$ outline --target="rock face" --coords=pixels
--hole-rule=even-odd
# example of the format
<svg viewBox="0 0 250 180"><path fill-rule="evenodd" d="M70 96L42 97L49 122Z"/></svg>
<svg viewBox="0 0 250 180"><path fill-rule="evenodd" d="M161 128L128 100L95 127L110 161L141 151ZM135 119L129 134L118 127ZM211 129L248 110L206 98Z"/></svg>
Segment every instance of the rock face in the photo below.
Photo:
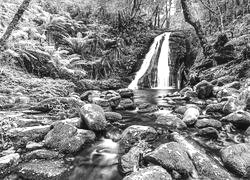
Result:
<svg viewBox="0 0 250 180"><path fill-rule="evenodd" d="M166 170L159 166L151 166L140 170L136 172L134 172L128 176L127 176L122 180L172 180L171 176L170 175Z"/></svg>
<svg viewBox="0 0 250 180"><path fill-rule="evenodd" d="M155 123L157 124L166 125L168 127L178 129L183 129L187 128L186 124L179 118L177 116L170 114L166 115L160 115L157 119Z"/></svg>
<svg viewBox="0 0 250 180"><path fill-rule="evenodd" d="M99 131L106 130L108 123L106 120L104 110L99 106L95 104L85 104L81 109L80 113L83 125L84 128L95 131Z"/></svg>
<svg viewBox="0 0 250 180"><path fill-rule="evenodd" d="M210 83L204 80L203 81L197 84L195 88L196 92L198 96L198 98L203 99L209 98L211 96L213 88L213 85Z"/></svg>
<svg viewBox="0 0 250 180"><path fill-rule="evenodd" d="M226 116L221 119L222 121L226 121L231 123L237 127L241 129L247 129L250 125L250 113L249 113L245 111L239 111L232 113Z"/></svg>
<svg viewBox="0 0 250 180"><path fill-rule="evenodd" d="M142 159L142 158L146 152L146 151L148 148L148 144L143 141L136 145L138 146L132 147L129 151L129 152L122 156L121 157L119 160L119 171L123 174L127 174L133 172L134 169L139 169L140 162Z"/></svg>
<svg viewBox="0 0 250 180"><path fill-rule="evenodd" d="M145 161L155 164L160 165L169 171L175 170L176 171L184 177L188 177L193 172L194 168L192 162L189 158L183 147L179 144L175 142L171 142L169 143L163 144L161 145L152 152L147 154L145 157Z"/></svg>
<svg viewBox="0 0 250 180"><path fill-rule="evenodd" d="M82 146L89 142L90 142L94 141L95 137L95 136L94 132L88 130L84 130L78 129L75 127L65 123L59 122L55 124L54 123L54 127L45 137L45 146L50 148L57 149L61 152L73 153L79 151Z"/></svg>
<svg viewBox="0 0 250 180"><path fill-rule="evenodd" d="M124 130L121 136L121 139L119 143L120 144L120 148L121 152L127 152L131 147L135 145L141 140L143 140L147 142L153 141L157 136L157 132L154 128L147 126L134 125L130 126Z"/></svg>
<svg viewBox="0 0 250 180"><path fill-rule="evenodd" d="M221 156L222 160L225 165L229 170L233 170L236 173L241 176L250 177L250 144L244 143L240 143L242 144L237 144L227 147L221 151Z"/></svg>
<svg viewBox="0 0 250 180"><path fill-rule="evenodd" d="M69 174L69 167L65 166L64 162L61 160L57 160L41 161L37 161L35 160L30 162L22 164L19 166L18 175L24 178L25 179L34 179L34 176L36 180L67 180L67 178Z"/></svg>

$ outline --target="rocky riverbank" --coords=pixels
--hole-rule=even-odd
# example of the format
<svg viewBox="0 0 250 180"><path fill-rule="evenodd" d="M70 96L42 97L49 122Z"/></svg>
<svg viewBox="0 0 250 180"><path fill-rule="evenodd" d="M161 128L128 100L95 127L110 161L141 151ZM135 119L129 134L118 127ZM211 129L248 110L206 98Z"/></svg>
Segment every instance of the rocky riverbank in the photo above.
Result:
<svg viewBox="0 0 250 180"><path fill-rule="evenodd" d="M1 134L0 175L2 179L76 179L83 171L75 169L76 155L83 150L90 147L102 136L111 139L119 144L119 148L112 164L118 164L118 170L125 180L176 179L249 179L250 155L250 115L249 111L250 103L250 80L240 81L235 81L231 83L217 83L202 81L193 88L187 87L178 92L167 94L163 97L158 97L165 100L168 105L167 107L160 107L154 104L144 103L139 103L134 100L134 91L127 89L101 91L95 90L86 91L80 94L73 92L76 88L73 84L63 80L41 79L16 71L6 70L1 74L0 102ZM140 114L150 117L150 123L145 124L136 122L132 125L127 124L122 112L132 111L136 114ZM111 170L109 175L113 175Z"/></svg>

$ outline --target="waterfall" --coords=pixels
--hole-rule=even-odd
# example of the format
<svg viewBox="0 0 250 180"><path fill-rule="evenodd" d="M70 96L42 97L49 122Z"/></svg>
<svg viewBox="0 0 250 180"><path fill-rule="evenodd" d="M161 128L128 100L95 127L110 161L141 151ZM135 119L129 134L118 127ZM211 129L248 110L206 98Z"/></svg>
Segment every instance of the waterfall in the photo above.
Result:
<svg viewBox="0 0 250 180"><path fill-rule="evenodd" d="M161 89L165 89L169 88L169 75L170 71L169 66L169 39L171 32L167 32L160 35L155 38L153 43L150 48L149 52L147 53L145 58L140 69L136 74L135 78L128 87L128 88L133 89L138 89L138 83L140 79L144 76L148 69L150 65L152 60L155 58L155 54L157 54L157 52L161 52L159 54L157 70L157 83L152 85L151 88ZM160 42L163 40L163 41L162 45Z"/></svg>

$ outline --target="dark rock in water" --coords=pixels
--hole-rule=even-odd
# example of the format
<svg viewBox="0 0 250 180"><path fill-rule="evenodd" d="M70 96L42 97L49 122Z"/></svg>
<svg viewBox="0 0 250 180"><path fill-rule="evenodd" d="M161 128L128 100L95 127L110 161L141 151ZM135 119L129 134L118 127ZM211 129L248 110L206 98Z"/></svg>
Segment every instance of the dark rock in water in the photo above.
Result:
<svg viewBox="0 0 250 180"><path fill-rule="evenodd" d="M30 162L24 163L18 166L18 175L25 179L47 180L65 180L69 179L67 178L70 172L70 167L66 166L62 160L53 160L39 161L35 160Z"/></svg>
<svg viewBox="0 0 250 180"><path fill-rule="evenodd" d="M157 131L153 128L149 126L131 125L133 126L130 126L124 130L121 136L121 139L119 143L121 152L126 152L132 147L142 140L149 142L155 140L157 136Z"/></svg>
<svg viewBox="0 0 250 180"><path fill-rule="evenodd" d="M140 167L140 161L142 161L142 159L146 152L149 148L147 143L143 141L142 141L136 146L131 148L128 153L127 153L119 158L119 163L118 168L119 166L119 171L123 174L127 174L132 172L136 169L139 169Z"/></svg>
<svg viewBox="0 0 250 180"><path fill-rule="evenodd" d="M195 168L194 167L191 160L190 160L188 155L183 147L178 143L174 142L170 142L170 143L163 144L156 148L153 152L146 154L145 159L145 161L158 165L160 165L168 171L170 171L174 170L181 174L184 177L189 177L193 172Z"/></svg>
<svg viewBox="0 0 250 180"><path fill-rule="evenodd" d="M25 161L29 161L33 159L45 159L49 160L59 158L60 156L62 157L59 152L51 150L43 149L37 149L39 150L35 150L25 154L23 158Z"/></svg>
<svg viewBox="0 0 250 180"><path fill-rule="evenodd" d="M144 104L139 104L138 109L138 111L136 112L141 113L151 113L159 110L158 106L153 104L147 103L142 103Z"/></svg>
<svg viewBox="0 0 250 180"><path fill-rule="evenodd" d="M218 34L220 35L218 36L216 41L213 46L214 46L214 49L219 50L220 50L222 46L223 48L225 44L229 41L227 35L223 33L220 33L222 34Z"/></svg>
<svg viewBox="0 0 250 180"><path fill-rule="evenodd" d="M199 97L197 98L204 99L211 97L213 88L213 85L210 83L204 80L202 82L198 83L195 87L195 91L197 92L198 96Z"/></svg>
<svg viewBox="0 0 250 180"><path fill-rule="evenodd" d="M219 164L215 161L214 160L214 159L207 155L203 152L196 148L193 144L188 141L182 136L176 132L171 134L174 140L183 146L188 154L194 165L196 170L197 170L198 175L196 174L193 175L194 179L202 179L225 180L229 180L233 179L227 171Z"/></svg>
<svg viewBox="0 0 250 180"><path fill-rule="evenodd" d="M187 124L189 126L194 125L198 119L198 118L200 114L199 110L197 108L193 107L188 107L188 108L185 113L183 118L183 122Z"/></svg>
<svg viewBox="0 0 250 180"><path fill-rule="evenodd" d="M59 122L54 124L54 128L45 136L45 146L55 149L59 150L61 152L69 153L73 153L79 151L83 145L85 145L90 142L94 141L95 137L95 136L94 132L87 130L78 129L75 127L65 123Z"/></svg>
<svg viewBox="0 0 250 180"><path fill-rule="evenodd" d="M240 129L247 129L250 125L250 113L245 111L239 111L232 113L222 118L221 121L224 121L232 123L233 125Z"/></svg>
<svg viewBox="0 0 250 180"><path fill-rule="evenodd" d="M128 98L124 98L126 99L121 99L121 100L117 108L115 109L120 110L134 110L136 108L134 103L132 99Z"/></svg>
<svg viewBox="0 0 250 180"><path fill-rule="evenodd" d="M130 98L134 96L134 94L133 90L129 89L125 88L127 89L120 89L116 91L120 94L120 96L123 98Z"/></svg>
<svg viewBox="0 0 250 180"><path fill-rule="evenodd" d="M221 157L223 162L228 169L233 171L239 175L245 177L250 177L250 144L246 143L240 143L242 144L238 144L232 145L221 150Z"/></svg>
<svg viewBox="0 0 250 180"><path fill-rule="evenodd" d="M114 112L105 112L105 117L107 121L113 122L117 121L122 120L122 115L120 113Z"/></svg>
<svg viewBox="0 0 250 180"><path fill-rule="evenodd" d="M131 174L125 177L123 180L172 180L172 178L171 176L166 170L159 166L149 166L149 167L141 169L138 171L134 172Z"/></svg>
<svg viewBox="0 0 250 180"><path fill-rule="evenodd" d="M112 109L114 109L119 105L121 98L120 94L113 90L110 90L102 92L101 97L107 100L108 100L109 104Z"/></svg>
<svg viewBox="0 0 250 180"><path fill-rule="evenodd" d="M201 119L197 121L195 125L197 128L202 128L209 127L220 128L222 127L222 123L220 121L213 119Z"/></svg>
<svg viewBox="0 0 250 180"><path fill-rule="evenodd" d="M200 129L198 133L198 135L204 137L213 139L217 139L219 135L219 133L215 128L211 127L206 127L201 129Z"/></svg>
<svg viewBox="0 0 250 180"><path fill-rule="evenodd" d="M223 108L223 112L226 114L228 114L232 113L236 111L243 110L245 109L246 105L244 102L239 100L239 99L234 98L230 98L226 103Z"/></svg>
<svg viewBox="0 0 250 180"><path fill-rule="evenodd" d="M106 136L105 137L114 141L114 142L118 142L121 138L122 130L115 126L110 126L112 127L109 127L106 133Z"/></svg>
<svg viewBox="0 0 250 180"><path fill-rule="evenodd" d="M183 129L187 128L187 126L181 119L174 115L170 114L166 114L164 115L160 115L155 122L157 124L166 125L168 127L178 129Z"/></svg>
<svg viewBox="0 0 250 180"><path fill-rule="evenodd" d="M9 137L15 140L19 140L21 139L27 141L37 140L38 141L43 139L46 134L50 131L50 126L48 125L44 126L34 126L30 127L18 128L11 129L6 133L8 137Z"/></svg>
<svg viewBox="0 0 250 180"><path fill-rule="evenodd" d="M81 108L80 113L83 125L84 128L95 131L101 131L106 130L108 123L106 120L104 110L99 106L95 104L86 104Z"/></svg>

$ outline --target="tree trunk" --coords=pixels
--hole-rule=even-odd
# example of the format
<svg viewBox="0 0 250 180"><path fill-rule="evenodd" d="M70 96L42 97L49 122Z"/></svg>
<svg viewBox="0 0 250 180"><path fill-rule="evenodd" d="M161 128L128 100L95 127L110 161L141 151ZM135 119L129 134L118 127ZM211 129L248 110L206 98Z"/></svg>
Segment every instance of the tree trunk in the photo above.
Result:
<svg viewBox="0 0 250 180"><path fill-rule="evenodd" d="M205 48L207 44L207 41L205 37L204 33L202 29L202 27L198 19L195 19L192 15L189 9L188 2L190 0L181 0L181 3L183 11L184 17L186 22L193 26L200 41L201 47L203 48L203 52L205 52Z"/></svg>
<svg viewBox="0 0 250 180"><path fill-rule="evenodd" d="M28 7L30 2L32 1L30 0L24 0L18 9L18 10L14 16L12 20L6 30L2 37L0 39L0 46L3 46L6 42L10 36L12 32L16 27L17 26L20 19L25 11Z"/></svg>

